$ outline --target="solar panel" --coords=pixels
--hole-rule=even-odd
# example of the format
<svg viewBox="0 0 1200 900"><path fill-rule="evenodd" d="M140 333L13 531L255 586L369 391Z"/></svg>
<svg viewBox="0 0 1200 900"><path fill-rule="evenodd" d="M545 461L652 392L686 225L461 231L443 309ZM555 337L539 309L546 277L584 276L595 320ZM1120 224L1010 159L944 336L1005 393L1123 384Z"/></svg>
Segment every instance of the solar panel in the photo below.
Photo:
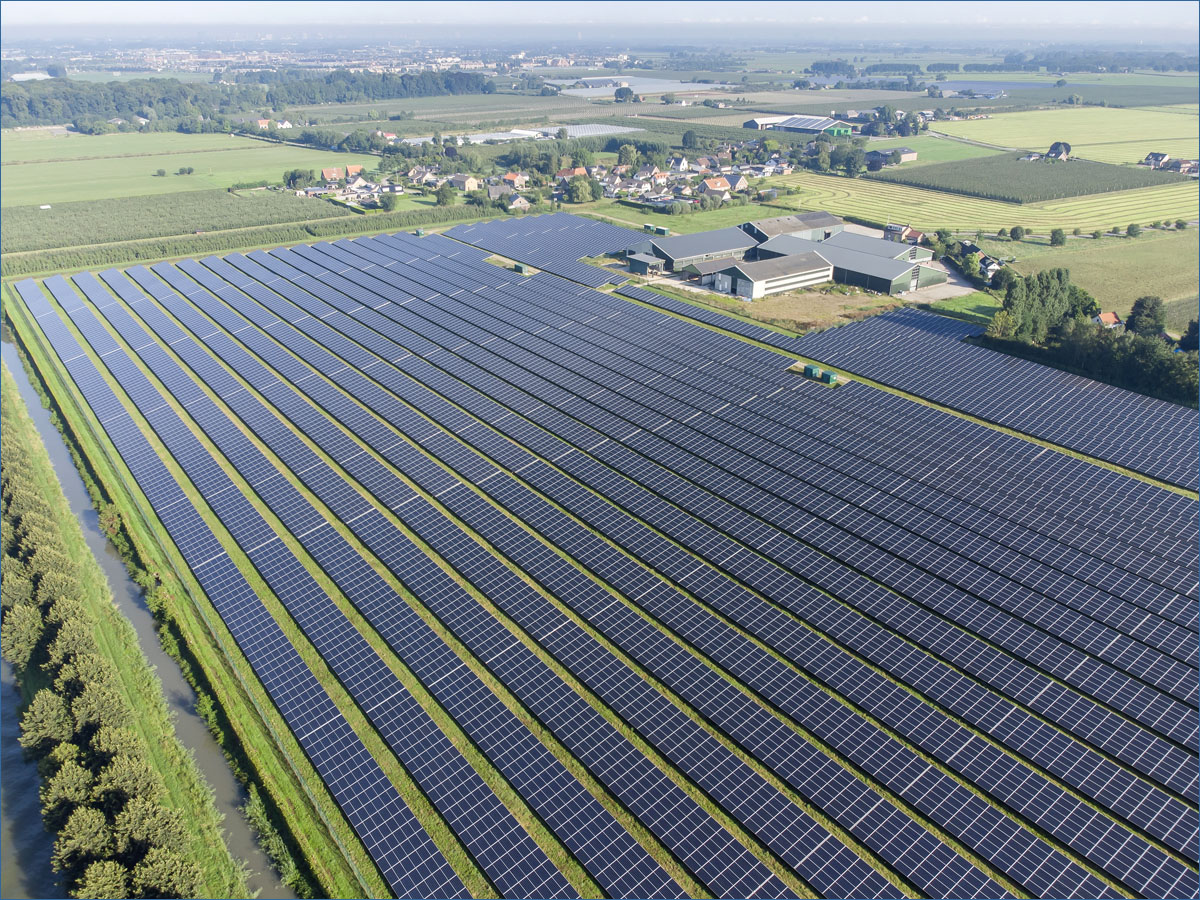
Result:
<svg viewBox="0 0 1200 900"><path fill-rule="evenodd" d="M969 860L980 858L1035 896L1118 896L1087 867L1141 895L1196 895L1196 505L1185 498L855 382L830 391L787 373L792 338L713 313L715 323L758 344L691 324L709 312L638 288L623 289L646 306L590 290L598 269L577 263L628 231L565 215L492 222L468 241L397 234L135 269L75 280L222 455L213 458L63 280L49 280L78 327L190 476L278 595L286 583L294 616L496 883L525 896L560 877L535 846L522 863L501 852L507 809L469 821L458 798L431 786L433 756L404 757L405 727L436 745L445 738L377 703L396 687L343 625L315 618L331 604L221 468L226 459L511 784L611 895L682 895L679 888L368 563L368 551L631 813L717 895L787 896L787 888L636 746L643 742L823 896L899 896L898 890L834 835L841 834L923 895L999 897L1005 891ZM971 327L945 319L921 323L925 340L955 344ZM486 262L488 251L529 262L545 272L526 278ZM306 500L277 468L288 468L321 505ZM633 743L598 712L600 705L632 729ZM467 591L423 549L428 548L478 593ZM361 553L328 523L334 518L363 545ZM496 613L528 636L518 641ZM472 793L476 811L495 800Z"/></svg>
<svg viewBox="0 0 1200 900"><path fill-rule="evenodd" d="M361 306L365 308L366 306L366 304L357 304L355 305Z"/></svg>
<svg viewBox="0 0 1200 900"><path fill-rule="evenodd" d="M457 876L252 589L104 379L34 283L28 279L17 284L19 294L123 459L161 522L274 703L397 896L462 897L470 896Z"/></svg>
<svg viewBox="0 0 1200 900"><path fill-rule="evenodd" d="M962 331L945 331L936 315L904 308L848 326L805 337L794 345L794 351L1083 453L1196 491L1200 483L1196 462L1199 453L1200 415L1194 410L1107 385L989 349L961 343Z"/></svg>

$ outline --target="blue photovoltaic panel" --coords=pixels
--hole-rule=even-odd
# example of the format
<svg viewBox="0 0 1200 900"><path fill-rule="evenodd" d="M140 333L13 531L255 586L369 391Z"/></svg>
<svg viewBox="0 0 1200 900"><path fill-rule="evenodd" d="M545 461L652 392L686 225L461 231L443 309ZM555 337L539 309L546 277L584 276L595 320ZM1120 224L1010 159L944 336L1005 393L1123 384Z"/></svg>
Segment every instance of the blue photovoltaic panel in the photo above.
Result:
<svg viewBox="0 0 1200 900"><path fill-rule="evenodd" d="M292 731L389 883L398 896L467 897L466 889L258 598L95 367L32 280L17 283L20 296L128 466L138 484Z"/></svg>
<svg viewBox="0 0 1200 900"><path fill-rule="evenodd" d="M553 213L547 215L504 218L482 223L460 225L445 231L449 237L592 287L624 283L625 275L578 262L582 258L620 251L645 238L637 232L609 224L564 213Z"/></svg>
<svg viewBox="0 0 1200 900"><path fill-rule="evenodd" d="M798 340L634 287L621 290L654 310L588 289L604 271L578 262L639 234L564 214L487 223L469 237L389 235L131 270L131 277L192 333L183 332L118 272L104 280L269 449L641 820L716 894L783 895L744 852L653 785L657 770L597 715L343 480L353 479L823 896L896 896L895 890L474 539L452 517L675 694L923 895L998 897L1004 890L910 818L916 810L1035 896L1115 896L1069 857L1074 854L1143 896L1196 896L1196 872L1152 843L1196 861L1196 503L856 382L829 391L787 373L791 359L675 317L694 319L796 353ZM658 867L622 866L631 849L604 819L576 831L546 811L577 809L567 793L540 797L517 773L540 752L490 713L488 701L455 675L434 693L582 861L614 895L649 892ZM268 462L106 293L94 295L106 315L294 534L323 521L309 505L295 502ZM434 677L440 646L390 624L391 606L358 556L319 529L302 542L326 570L343 569L343 591L421 679ZM974 327L926 315L926 339L953 346ZM115 353L105 358L139 404L161 403ZM483 261L492 251L546 270L527 279ZM192 463L198 485L226 477L212 460ZM340 476L291 432L302 432L346 473ZM842 758L840 765L788 727L789 720ZM216 358L245 379L277 413L239 387ZM106 348L109 338L80 315L80 330ZM1070 850L1066 856L1026 828L1030 823ZM689 837L669 824L685 814L695 830ZM89 298L100 283L76 276ZM960 785L981 789L1000 810Z"/></svg>
<svg viewBox="0 0 1200 900"><path fill-rule="evenodd" d="M334 266L334 269L341 269L341 266ZM365 306L357 306L358 309L363 309ZM370 303L369 306L373 306L378 305L374 303ZM302 276L303 278L307 278L307 276ZM360 280L362 279L357 279Z"/></svg>
<svg viewBox="0 0 1200 900"><path fill-rule="evenodd" d="M802 338L790 348L795 352L1112 463L1194 490L1200 485L1200 415L1197 411L1128 391L1002 353L961 342L962 330L945 330L942 317L916 310L903 309Z"/></svg>

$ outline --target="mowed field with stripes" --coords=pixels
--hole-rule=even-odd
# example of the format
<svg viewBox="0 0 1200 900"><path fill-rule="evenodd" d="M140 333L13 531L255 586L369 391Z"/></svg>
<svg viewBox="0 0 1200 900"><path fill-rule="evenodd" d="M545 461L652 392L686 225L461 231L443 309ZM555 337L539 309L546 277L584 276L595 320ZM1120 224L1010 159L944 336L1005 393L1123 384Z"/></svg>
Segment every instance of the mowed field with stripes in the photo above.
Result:
<svg viewBox="0 0 1200 900"><path fill-rule="evenodd" d="M1197 893L1197 514L1195 500L858 382L827 388L789 372L796 358L545 271L526 277L487 262L488 252L449 237L397 234L17 282L5 299L13 326L79 393L87 422L124 469L311 762L346 822L396 897L1194 897Z"/></svg>

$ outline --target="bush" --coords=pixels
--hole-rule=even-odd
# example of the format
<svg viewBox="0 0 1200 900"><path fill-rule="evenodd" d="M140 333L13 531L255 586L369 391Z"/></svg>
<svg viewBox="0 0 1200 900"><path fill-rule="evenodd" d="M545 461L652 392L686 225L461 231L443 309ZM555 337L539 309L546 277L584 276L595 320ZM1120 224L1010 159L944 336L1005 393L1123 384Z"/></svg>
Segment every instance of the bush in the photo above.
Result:
<svg viewBox="0 0 1200 900"><path fill-rule="evenodd" d="M1011 240L1020 241L1025 235L1025 229L1021 226L1018 225L1013 227L1010 231Z"/></svg>
<svg viewBox="0 0 1200 900"><path fill-rule="evenodd" d="M1059 228L1054 228L1050 234L1050 246L1063 246L1066 242L1065 232Z"/></svg>
<svg viewBox="0 0 1200 900"><path fill-rule="evenodd" d="M1187 220L1179 219L1175 221L1175 226L1177 230L1182 230L1186 229L1188 225Z"/></svg>
<svg viewBox="0 0 1200 900"><path fill-rule="evenodd" d="M1135 223L1127 225L1125 234L1129 237L1134 238L1140 236L1142 232L1141 226Z"/></svg>

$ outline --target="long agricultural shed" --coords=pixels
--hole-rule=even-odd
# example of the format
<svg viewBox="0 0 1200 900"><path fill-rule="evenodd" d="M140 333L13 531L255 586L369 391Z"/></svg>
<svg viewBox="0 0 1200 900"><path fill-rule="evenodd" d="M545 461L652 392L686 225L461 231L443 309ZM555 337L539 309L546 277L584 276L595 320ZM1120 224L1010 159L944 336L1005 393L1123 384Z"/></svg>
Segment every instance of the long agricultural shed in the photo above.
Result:
<svg viewBox="0 0 1200 900"><path fill-rule="evenodd" d="M9 319L74 388L272 699L355 833L397 897L462 897L470 891L506 897L689 897L1185 898L1197 896L1197 504L1183 496L859 382L827 388L790 372L793 357L544 271L527 278L486 262L488 252L442 236L385 235L18 282ZM554 231L520 237L549 258L558 246ZM929 335L952 349L953 333Z"/></svg>

